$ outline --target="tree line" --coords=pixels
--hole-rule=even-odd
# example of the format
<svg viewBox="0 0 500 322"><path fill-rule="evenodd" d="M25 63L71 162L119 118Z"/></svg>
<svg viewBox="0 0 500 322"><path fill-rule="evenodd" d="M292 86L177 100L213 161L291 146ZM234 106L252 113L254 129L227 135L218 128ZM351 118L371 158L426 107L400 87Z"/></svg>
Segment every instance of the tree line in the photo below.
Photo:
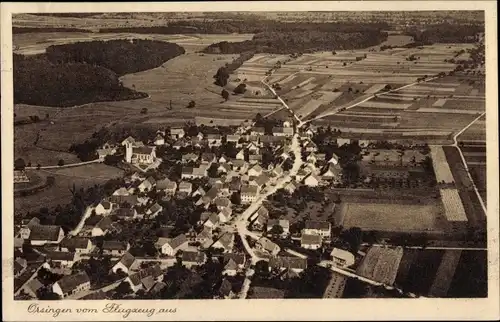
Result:
<svg viewBox="0 0 500 322"><path fill-rule="evenodd" d="M255 35L252 40L248 40L239 42L229 42L225 41L209 45L202 52L215 54L219 53L224 54L234 54L246 52L282 54L287 54L321 51L346 50L364 48L380 44L387 39L388 33L375 29L349 32L337 31L324 31L320 29L318 30L273 31L262 32Z"/></svg>
<svg viewBox="0 0 500 322"><path fill-rule="evenodd" d="M412 36L415 42L424 45L429 45L435 43L475 43L478 39L477 35L482 32L484 32L484 24L472 24L468 25L445 23L440 24L437 24L426 27L425 30L421 31L415 28L408 29L405 34Z"/></svg>

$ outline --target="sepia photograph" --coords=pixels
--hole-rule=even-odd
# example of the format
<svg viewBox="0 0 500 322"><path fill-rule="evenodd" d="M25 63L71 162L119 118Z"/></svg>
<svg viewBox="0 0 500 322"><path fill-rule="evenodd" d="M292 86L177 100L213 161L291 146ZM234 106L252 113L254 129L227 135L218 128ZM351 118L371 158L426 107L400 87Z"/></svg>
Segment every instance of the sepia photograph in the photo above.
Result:
<svg viewBox="0 0 500 322"><path fill-rule="evenodd" d="M10 224L2 230L14 230L1 240L9 245L10 259L6 276L14 286L7 295L16 303L26 303L27 313L40 314L39 318L63 317L51 307L65 308L64 303L85 303L91 311L98 299L107 301L103 310L137 318L150 316L143 300L168 300L155 308L174 315L173 300L203 300L210 305L218 300L285 300L406 299L412 301L447 299L486 299L492 295L488 276L493 268L498 277L498 230L488 230L487 209L490 204L498 226L498 195L488 193L487 184L497 187L499 179L487 174L487 152L497 153L498 142L487 142L487 120L497 125L497 110L487 114L487 100L496 99L497 92L486 95L486 75L497 75L497 69L487 68L486 13L482 10L413 10L368 10L284 11L274 10L210 11L208 2L202 11L126 11L115 5L112 12L36 12L32 10L11 14L11 40L11 107L2 106L2 113L12 113L12 147L8 169L13 175ZM496 239L494 258L488 253L491 238ZM116 303L134 304L136 308L125 311ZM487 267L495 259L497 267Z"/></svg>

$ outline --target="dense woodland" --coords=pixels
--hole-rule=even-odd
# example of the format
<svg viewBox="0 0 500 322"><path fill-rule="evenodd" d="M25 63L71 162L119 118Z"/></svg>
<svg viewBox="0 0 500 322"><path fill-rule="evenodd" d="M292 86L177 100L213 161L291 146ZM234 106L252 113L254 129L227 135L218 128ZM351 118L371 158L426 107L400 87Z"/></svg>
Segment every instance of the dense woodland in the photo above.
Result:
<svg viewBox="0 0 500 322"><path fill-rule="evenodd" d="M176 44L144 40L115 40L106 42L100 41L86 42L48 47L46 54L27 56L14 54L14 102L36 105L66 107L101 101L114 101L135 99L147 97L147 94L124 87L119 80L119 76L158 67L166 61L184 53L184 49Z"/></svg>
<svg viewBox="0 0 500 322"><path fill-rule="evenodd" d="M302 53L320 51L344 50L364 48L379 44L387 39L387 33L375 29L352 32L338 32L314 30L292 31L279 32L277 31L260 33L255 35L252 40L237 42L229 42L225 41L213 44L202 50L207 53L212 53L233 54L252 51L258 53L292 54L298 52Z"/></svg>
<svg viewBox="0 0 500 322"><path fill-rule="evenodd" d="M82 42L47 47L46 54L49 60L54 63L84 63L101 66L111 70L120 76L159 67L165 62L177 56L184 54L185 50L176 44L160 41L142 40L138 39L130 40L116 39L118 40Z"/></svg>
<svg viewBox="0 0 500 322"><path fill-rule="evenodd" d="M477 34L484 32L484 25L480 24L466 25L461 25L446 23L428 26L425 30L421 31L413 28L406 31L407 34L413 37L415 42L425 45L436 43L472 43L477 41Z"/></svg>
<svg viewBox="0 0 500 322"><path fill-rule="evenodd" d="M65 27L12 27L12 33L15 34L33 33L52 32L80 32L89 33L90 31L86 29L73 28Z"/></svg>

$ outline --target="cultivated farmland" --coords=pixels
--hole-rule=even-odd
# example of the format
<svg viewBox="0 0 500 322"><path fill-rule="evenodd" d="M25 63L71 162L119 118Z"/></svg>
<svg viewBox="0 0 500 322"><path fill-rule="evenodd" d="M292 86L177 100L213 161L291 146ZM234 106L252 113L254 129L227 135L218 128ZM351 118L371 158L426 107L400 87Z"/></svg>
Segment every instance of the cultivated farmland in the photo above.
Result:
<svg viewBox="0 0 500 322"><path fill-rule="evenodd" d="M403 255L403 248L399 247L395 248L396 249L386 247L376 246L372 246L367 253L360 265L356 270L357 274L391 286L395 281L397 272Z"/></svg>

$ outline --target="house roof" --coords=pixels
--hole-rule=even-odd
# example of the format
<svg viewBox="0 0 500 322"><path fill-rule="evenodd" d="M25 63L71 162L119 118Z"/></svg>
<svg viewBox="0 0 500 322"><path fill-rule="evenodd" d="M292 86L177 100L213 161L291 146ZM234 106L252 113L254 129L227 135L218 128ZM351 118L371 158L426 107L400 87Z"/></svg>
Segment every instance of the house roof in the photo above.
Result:
<svg viewBox="0 0 500 322"><path fill-rule="evenodd" d="M183 160L196 160L198 159L198 155L193 153L186 153L188 154L183 154L182 157Z"/></svg>
<svg viewBox="0 0 500 322"><path fill-rule="evenodd" d="M265 131L264 127L253 127L252 129L251 127L251 132L253 132L264 133Z"/></svg>
<svg viewBox="0 0 500 322"><path fill-rule="evenodd" d="M257 194L258 190L258 187L250 185L243 185L241 188L241 194Z"/></svg>
<svg viewBox="0 0 500 322"><path fill-rule="evenodd" d="M182 261L185 262L197 263L201 263L205 262L206 258L206 254L198 251L184 251L182 254Z"/></svg>
<svg viewBox="0 0 500 322"><path fill-rule="evenodd" d="M170 134L183 134L185 133L183 128L171 128L170 130Z"/></svg>
<svg viewBox="0 0 500 322"><path fill-rule="evenodd" d="M306 269L307 267L307 259L305 258L286 256L279 256L275 257L272 257L269 261L269 267L283 269L281 268L292 269Z"/></svg>
<svg viewBox="0 0 500 322"><path fill-rule="evenodd" d="M132 149L132 153L137 154L148 155L152 154L152 153L155 149L155 147L143 146L141 147L135 147Z"/></svg>
<svg viewBox="0 0 500 322"><path fill-rule="evenodd" d="M111 209L112 206L110 202L106 201L103 201L99 204L101 204L103 208L109 210L107 209Z"/></svg>
<svg viewBox="0 0 500 322"><path fill-rule="evenodd" d="M154 283L151 284L151 279L145 279L151 276L153 280L163 274L163 273L159 264L156 264L156 265L146 268L128 277L134 286L137 286L144 283L144 281L148 284L143 286L148 286L152 287Z"/></svg>
<svg viewBox="0 0 500 322"><path fill-rule="evenodd" d="M231 162L234 167L242 167L246 165L248 163L244 160L237 159L233 159Z"/></svg>
<svg viewBox="0 0 500 322"><path fill-rule="evenodd" d="M258 154L250 154L249 156L249 160L261 161L262 159L262 155Z"/></svg>
<svg viewBox="0 0 500 322"><path fill-rule="evenodd" d="M351 252L337 248L333 248L332 252L329 254L333 257L341 258L341 259L345 260L348 264L352 265L355 261L355 257L354 256Z"/></svg>
<svg viewBox="0 0 500 322"><path fill-rule="evenodd" d="M223 137L219 134L207 134L206 137L207 140L218 140L222 138Z"/></svg>
<svg viewBox="0 0 500 322"><path fill-rule="evenodd" d="M231 215L232 213L232 209L230 207L226 207L224 208L219 212L222 214L227 217Z"/></svg>
<svg viewBox="0 0 500 322"><path fill-rule="evenodd" d="M109 217L103 217L96 225L96 226L94 227L99 228L104 231L111 228L113 223L111 218Z"/></svg>
<svg viewBox="0 0 500 322"><path fill-rule="evenodd" d="M313 245L317 245L322 243L322 237L319 235L306 234L302 233L301 238L301 244Z"/></svg>
<svg viewBox="0 0 500 322"><path fill-rule="evenodd" d="M331 226L331 225L329 222L325 221L310 221L310 220L305 222L305 228L308 229L325 230L330 230Z"/></svg>
<svg viewBox="0 0 500 322"><path fill-rule="evenodd" d="M223 246L224 249L228 249L231 248L231 244L233 243L234 239L234 235L231 233L226 233L222 235L217 241L219 243Z"/></svg>
<svg viewBox="0 0 500 322"><path fill-rule="evenodd" d="M270 179L266 174L262 174L255 179L256 183L260 185L261 186L262 186L268 183Z"/></svg>
<svg viewBox="0 0 500 322"><path fill-rule="evenodd" d="M135 257L128 252L126 252L121 258L119 261L119 263L120 263L126 267L128 269L133 265L136 259L135 258Z"/></svg>
<svg viewBox="0 0 500 322"><path fill-rule="evenodd" d="M36 294L38 290L44 287L44 285L37 279L39 278L34 278L27 283L25 287L29 288L32 292Z"/></svg>
<svg viewBox="0 0 500 322"><path fill-rule="evenodd" d="M26 226L31 229L32 227L40 225L40 221L39 218L35 217L33 217L28 223Z"/></svg>
<svg viewBox="0 0 500 322"><path fill-rule="evenodd" d="M134 217L135 213L135 210L131 208L118 208L113 211L113 214L119 217Z"/></svg>
<svg viewBox="0 0 500 322"><path fill-rule="evenodd" d="M230 260L234 262L235 264L240 265L244 265L245 261L245 255L241 253L226 253L224 254L223 255L224 263L226 263L230 261Z"/></svg>
<svg viewBox="0 0 500 322"><path fill-rule="evenodd" d="M185 234L180 234L182 235L179 235L174 238L173 238L168 242L169 244L174 250L184 244L188 242L188 240Z"/></svg>
<svg viewBox="0 0 500 322"><path fill-rule="evenodd" d="M60 245L65 248L72 249L85 249L88 247L90 240L89 238L79 237L73 237L71 238L66 238L61 241Z"/></svg>
<svg viewBox="0 0 500 322"><path fill-rule="evenodd" d="M262 167L258 164L256 164L249 170L253 169L255 171L259 172L263 171Z"/></svg>
<svg viewBox="0 0 500 322"><path fill-rule="evenodd" d="M192 183L185 181L181 181L183 182L180 182L179 186L179 190L192 190Z"/></svg>
<svg viewBox="0 0 500 322"><path fill-rule="evenodd" d="M71 261L75 260L75 253L73 252L64 252L55 251L51 252L48 252L47 255L47 259L54 261Z"/></svg>
<svg viewBox="0 0 500 322"><path fill-rule="evenodd" d="M166 287L166 284L162 282L156 282L154 286L151 290L152 293L157 293L161 291L162 289Z"/></svg>
<svg viewBox="0 0 500 322"><path fill-rule="evenodd" d="M211 213L208 219L211 223L216 224L219 222L219 216L217 214L213 213Z"/></svg>
<svg viewBox="0 0 500 322"><path fill-rule="evenodd" d="M265 237L261 237L257 242L258 243L262 246L261 247L267 251L271 252L275 250L277 248L279 248L280 247L269 239Z"/></svg>
<svg viewBox="0 0 500 322"><path fill-rule="evenodd" d="M231 205L231 201L226 197L217 197L216 199L215 197L214 203L219 207L229 207Z"/></svg>
<svg viewBox="0 0 500 322"><path fill-rule="evenodd" d="M128 246L128 244L127 242L117 241L103 241L102 249L105 250L127 250Z"/></svg>
<svg viewBox="0 0 500 322"><path fill-rule="evenodd" d="M236 142L240 140L238 139L242 138L238 135L227 135L227 141L230 142Z"/></svg>
<svg viewBox="0 0 500 322"><path fill-rule="evenodd" d="M221 285L219 288L219 294L226 296L230 295L231 292L233 287L231 283L227 278L223 278Z"/></svg>
<svg viewBox="0 0 500 322"><path fill-rule="evenodd" d="M126 196L130 194L126 187L120 187L120 188L114 191L113 195L118 196Z"/></svg>
<svg viewBox="0 0 500 322"><path fill-rule="evenodd" d="M279 219L281 220L275 219L270 219L267 223L267 227L270 228L275 227L273 226L278 225L284 228L286 228L288 229L290 225L289 221L285 219Z"/></svg>
<svg viewBox="0 0 500 322"><path fill-rule="evenodd" d="M60 287L63 292L63 294L66 294L74 290L79 286L85 283L90 283L90 281L89 277L86 272L81 272L76 274L63 276L60 280L56 282Z"/></svg>
<svg viewBox="0 0 500 322"><path fill-rule="evenodd" d="M201 160L204 161L213 161L215 157L216 157L214 153L202 153L201 156Z"/></svg>
<svg viewBox="0 0 500 322"><path fill-rule="evenodd" d="M50 225L36 225L31 228L31 231L29 237L30 240L38 240L57 241L61 228L60 226Z"/></svg>
<svg viewBox="0 0 500 322"><path fill-rule="evenodd" d="M120 204L127 203L131 205L133 205L137 204L138 200L138 196L136 195L129 195L123 196L117 195L113 195L109 197L109 201L113 203Z"/></svg>
<svg viewBox="0 0 500 322"><path fill-rule="evenodd" d="M162 210L162 206L157 203L153 204L149 209L149 210L151 213L155 213Z"/></svg>

